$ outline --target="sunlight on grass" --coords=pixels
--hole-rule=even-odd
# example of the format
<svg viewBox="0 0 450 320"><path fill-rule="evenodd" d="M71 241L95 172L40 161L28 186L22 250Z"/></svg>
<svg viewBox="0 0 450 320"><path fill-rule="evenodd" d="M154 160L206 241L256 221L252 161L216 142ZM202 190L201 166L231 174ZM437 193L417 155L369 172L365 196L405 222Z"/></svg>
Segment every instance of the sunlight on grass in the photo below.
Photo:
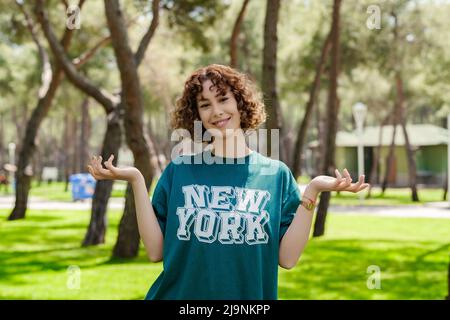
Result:
<svg viewBox="0 0 450 320"><path fill-rule="evenodd" d="M417 218L388 218L351 215L346 216L336 215L328 215L326 237L314 238L310 241L297 266L291 271L280 269L280 298L285 299L443 299L447 294L447 275L450 247L450 220ZM381 289L368 289L367 284L368 277L372 274L367 271L369 266L379 266L381 273Z"/></svg>
<svg viewBox="0 0 450 320"><path fill-rule="evenodd" d="M413 202L411 199L411 190L407 188L401 188L395 189L391 188L386 190L384 196L381 192L381 188L374 187L372 191L372 197L364 199L364 205L420 205L427 202L443 201L443 189L419 189L418 192L420 202ZM334 192L332 194L332 204L347 205L360 205L359 196L360 195L347 192L338 193ZM363 191L365 196L367 195L367 191Z"/></svg>
<svg viewBox="0 0 450 320"><path fill-rule="evenodd" d="M310 241L297 266L291 270L280 269L279 299L442 299L447 293L447 273L450 245L450 219L400 218L348 215L329 215L325 237L315 238ZM26 220L6 221L8 210L0 210L0 285L0 299L142 299L162 269L162 263L149 262L142 247L137 258L125 261L111 259L111 252L117 236L117 227L122 211L110 210L108 214L109 225L105 244L87 248L80 247L89 219L89 213L81 211L44 211L34 210L28 211ZM366 269L372 265L378 266L381 271L381 289L368 289L366 283L369 276ZM80 289L74 289L70 284L73 277L69 266L80 267Z"/></svg>
<svg viewBox="0 0 450 320"><path fill-rule="evenodd" d="M26 220L5 222L7 213L4 209L0 213L0 235L2 239L0 246L0 259L2 263L0 267L0 299L143 299L150 286L162 269L161 263L156 264L149 262L142 247L138 258L123 262L111 260L111 252L117 236L117 227L121 212L109 210L109 225L105 244L84 249L80 245L89 221L89 212L73 211L28 211ZM69 266L76 266L80 268L81 274L80 290L73 290L68 288Z"/></svg>

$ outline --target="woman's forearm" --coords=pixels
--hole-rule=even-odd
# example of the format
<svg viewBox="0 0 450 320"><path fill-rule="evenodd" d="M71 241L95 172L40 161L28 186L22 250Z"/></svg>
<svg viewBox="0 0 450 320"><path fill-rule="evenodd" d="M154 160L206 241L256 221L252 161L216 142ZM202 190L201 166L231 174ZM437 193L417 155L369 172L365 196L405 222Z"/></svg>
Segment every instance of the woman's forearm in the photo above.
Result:
<svg viewBox="0 0 450 320"><path fill-rule="evenodd" d="M163 246L163 235L156 216L150 201L145 183L144 177L139 173L131 183L133 189L137 220L140 235L145 247L149 259L153 262L157 262L162 260Z"/></svg>
<svg viewBox="0 0 450 320"><path fill-rule="evenodd" d="M306 245L309 238L314 212L307 210L303 205L299 205L294 218L280 243L279 252L279 265L286 269L292 269L296 264ZM318 193L309 186L305 189L304 196L311 199L316 199Z"/></svg>

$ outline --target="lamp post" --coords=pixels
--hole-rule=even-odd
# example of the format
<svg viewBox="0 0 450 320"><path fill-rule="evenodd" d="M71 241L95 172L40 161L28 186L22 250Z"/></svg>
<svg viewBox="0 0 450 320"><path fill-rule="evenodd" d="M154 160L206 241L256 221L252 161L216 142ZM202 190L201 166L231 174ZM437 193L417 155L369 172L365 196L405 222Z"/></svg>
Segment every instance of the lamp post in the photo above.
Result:
<svg viewBox="0 0 450 320"><path fill-rule="evenodd" d="M358 145L357 149L358 163L358 177L364 174L364 157L363 134L363 126L364 122L367 112L367 108L365 104L358 102L353 107L353 114L357 127ZM359 195L362 204L363 198L363 193L360 192Z"/></svg>
<svg viewBox="0 0 450 320"><path fill-rule="evenodd" d="M10 176L10 180L9 178L11 185L13 193L14 191L14 179L15 179L14 175L15 173L13 169L15 165L15 154L16 144L12 142L8 144L9 156L9 162L12 166L10 171L9 172Z"/></svg>

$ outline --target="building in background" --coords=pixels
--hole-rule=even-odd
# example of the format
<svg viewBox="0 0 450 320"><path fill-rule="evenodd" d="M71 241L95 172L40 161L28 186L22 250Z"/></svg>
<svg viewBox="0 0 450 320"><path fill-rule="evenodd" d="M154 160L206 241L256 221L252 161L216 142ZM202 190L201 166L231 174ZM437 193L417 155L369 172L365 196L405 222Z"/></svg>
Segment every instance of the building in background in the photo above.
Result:
<svg viewBox="0 0 450 320"><path fill-rule="evenodd" d="M413 124L406 127L411 145L414 151L417 169L417 183L429 186L442 187L446 181L447 165L447 149L448 133L447 129L428 124ZM347 168L353 177L357 177L357 137L356 132L349 132L339 131L336 140L336 166L341 169ZM403 132L399 124L396 129L395 143L394 162L389 174L388 178L390 186L401 187L408 187L408 165ZM376 149L380 143L379 138L380 126L374 127L365 127L363 136L365 173L366 177L368 177L375 160ZM386 159L392 139L393 129L392 125L383 126L382 132L381 147L381 155L377 173L381 182L384 176L386 168ZM316 140L308 144L310 163L317 163L319 156L318 148L319 144ZM315 175L315 172L307 172L310 174ZM373 178L371 183L374 183Z"/></svg>

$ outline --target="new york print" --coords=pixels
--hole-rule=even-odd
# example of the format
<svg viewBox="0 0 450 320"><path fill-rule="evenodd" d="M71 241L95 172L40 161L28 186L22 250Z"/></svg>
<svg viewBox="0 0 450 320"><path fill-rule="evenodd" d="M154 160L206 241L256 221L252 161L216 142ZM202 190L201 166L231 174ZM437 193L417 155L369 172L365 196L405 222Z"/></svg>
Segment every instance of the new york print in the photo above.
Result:
<svg viewBox="0 0 450 320"><path fill-rule="evenodd" d="M192 232L198 241L206 243L211 243L218 241L223 244L248 244L250 245L268 243L269 237L265 228L270 219L270 215L265 209L266 205L269 200L271 195L267 190L263 190L226 186L187 185L182 187L182 191L184 195L184 207L178 207L176 213L178 217L179 225L177 232L178 239L182 241L191 241Z"/></svg>

